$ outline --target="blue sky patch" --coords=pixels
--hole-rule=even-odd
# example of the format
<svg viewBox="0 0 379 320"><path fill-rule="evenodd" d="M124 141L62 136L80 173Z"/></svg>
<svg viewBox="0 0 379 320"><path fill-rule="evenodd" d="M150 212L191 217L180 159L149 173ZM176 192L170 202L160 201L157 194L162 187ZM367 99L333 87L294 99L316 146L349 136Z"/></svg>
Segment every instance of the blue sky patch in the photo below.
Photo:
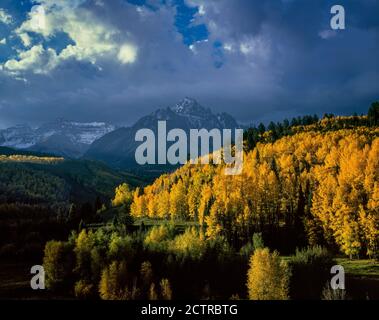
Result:
<svg viewBox="0 0 379 320"><path fill-rule="evenodd" d="M187 45L190 45L199 41L205 40L208 38L209 34L207 27L203 24L194 25L193 22L195 16L198 12L198 7L188 7L184 2L184 0L174 0L177 12L175 25L178 31L182 34L184 43Z"/></svg>

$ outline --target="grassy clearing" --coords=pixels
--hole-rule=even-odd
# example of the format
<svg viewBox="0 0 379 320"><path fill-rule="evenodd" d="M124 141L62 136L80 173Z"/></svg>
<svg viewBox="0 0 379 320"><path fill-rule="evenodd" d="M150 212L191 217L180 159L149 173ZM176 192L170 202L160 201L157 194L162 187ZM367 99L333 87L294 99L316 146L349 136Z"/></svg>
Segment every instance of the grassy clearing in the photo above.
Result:
<svg viewBox="0 0 379 320"><path fill-rule="evenodd" d="M377 261L365 259L359 260L351 260L347 258L335 258L336 263L343 266L347 275L354 277L367 278L375 279L379 281L379 262ZM290 256L282 256L282 259L287 262L289 262L291 258Z"/></svg>
<svg viewBox="0 0 379 320"><path fill-rule="evenodd" d="M350 260L346 258L337 258L336 260L338 264L342 265L345 269L345 272L349 275L357 277L371 278L375 278L379 280L379 262L372 260Z"/></svg>

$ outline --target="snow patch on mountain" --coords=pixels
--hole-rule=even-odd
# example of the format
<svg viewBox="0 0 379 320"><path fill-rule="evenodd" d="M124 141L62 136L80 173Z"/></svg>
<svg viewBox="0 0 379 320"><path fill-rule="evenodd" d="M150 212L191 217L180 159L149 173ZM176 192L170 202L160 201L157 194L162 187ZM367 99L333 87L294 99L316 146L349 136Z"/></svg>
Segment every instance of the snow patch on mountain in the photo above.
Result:
<svg viewBox="0 0 379 320"><path fill-rule="evenodd" d="M51 137L58 136L67 139L68 142L81 148L88 146L98 139L110 132L116 129L113 125L102 122L93 122L85 123L75 122L59 119L55 121L43 124L37 128L32 128L27 125L19 125L9 128L0 131L0 146L4 146L19 149L29 149L48 142ZM59 146L55 146L55 148L59 148Z"/></svg>

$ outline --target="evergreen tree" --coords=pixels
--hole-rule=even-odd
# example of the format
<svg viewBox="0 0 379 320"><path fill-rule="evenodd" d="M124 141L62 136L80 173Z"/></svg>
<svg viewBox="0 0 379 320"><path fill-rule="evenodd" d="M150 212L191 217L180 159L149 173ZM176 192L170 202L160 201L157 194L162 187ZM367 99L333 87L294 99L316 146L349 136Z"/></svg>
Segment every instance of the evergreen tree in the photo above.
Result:
<svg viewBox="0 0 379 320"><path fill-rule="evenodd" d="M379 102L374 102L369 109L368 114L368 121L370 126L375 126L379 125Z"/></svg>

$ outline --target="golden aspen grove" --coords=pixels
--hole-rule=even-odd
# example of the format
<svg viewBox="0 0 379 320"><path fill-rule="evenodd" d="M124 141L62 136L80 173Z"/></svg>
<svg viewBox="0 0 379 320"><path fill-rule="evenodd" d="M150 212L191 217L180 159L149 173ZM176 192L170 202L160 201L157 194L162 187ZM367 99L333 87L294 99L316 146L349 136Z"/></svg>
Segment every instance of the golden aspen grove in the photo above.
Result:
<svg viewBox="0 0 379 320"><path fill-rule="evenodd" d="M371 258L378 255L379 247L379 128L360 126L348 128L349 118L338 117L331 119L323 119L319 123L308 126L294 128L295 134L284 137L272 143L268 142L258 143L254 149L246 151L244 158L243 174L235 176L224 176L222 167L210 165L205 166L188 164L171 174L161 176L151 185L135 191L130 214L136 219L145 217L162 219L191 221L199 225L209 239L224 235L231 243L245 243L256 232L286 228L295 232L303 227L308 245L327 245L338 248L340 252L350 257L367 256ZM343 128L329 130L335 125Z"/></svg>

